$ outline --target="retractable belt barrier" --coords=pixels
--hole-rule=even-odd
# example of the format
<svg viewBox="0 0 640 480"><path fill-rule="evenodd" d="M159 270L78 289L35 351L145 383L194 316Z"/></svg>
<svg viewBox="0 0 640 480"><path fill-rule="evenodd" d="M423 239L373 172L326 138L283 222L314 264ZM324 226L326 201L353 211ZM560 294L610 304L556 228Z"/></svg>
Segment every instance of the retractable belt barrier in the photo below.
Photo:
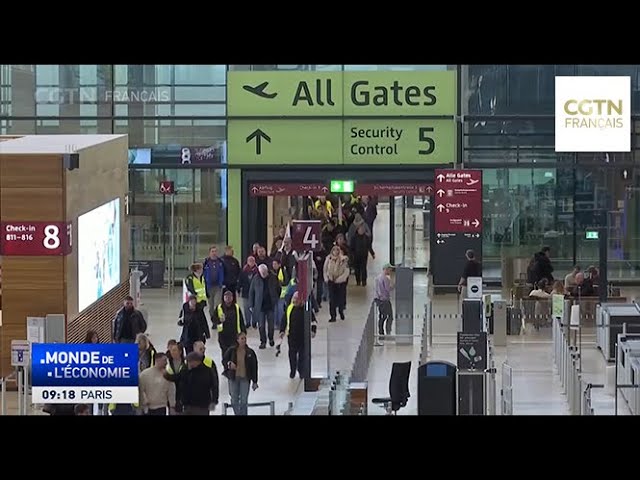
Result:
<svg viewBox="0 0 640 480"><path fill-rule="evenodd" d="M581 342L576 339L572 342L571 333L575 333L574 338L579 336L576 328L572 330L570 325L557 318L553 320L552 338L554 363L565 395L566 394L570 415L595 415L592 403L592 390L598 388L604 388L604 385L588 383L583 380L581 365Z"/></svg>

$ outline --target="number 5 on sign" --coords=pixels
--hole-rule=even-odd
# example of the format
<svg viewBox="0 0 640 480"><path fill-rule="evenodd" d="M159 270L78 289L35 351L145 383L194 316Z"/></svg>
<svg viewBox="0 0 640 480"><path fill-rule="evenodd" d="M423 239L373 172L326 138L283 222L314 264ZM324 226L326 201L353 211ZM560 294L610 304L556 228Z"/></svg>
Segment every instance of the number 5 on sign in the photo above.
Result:
<svg viewBox="0 0 640 480"><path fill-rule="evenodd" d="M292 247L299 253L310 251L317 251L321 249L321 221L317 220L293 220L291 227Z"/></svg>

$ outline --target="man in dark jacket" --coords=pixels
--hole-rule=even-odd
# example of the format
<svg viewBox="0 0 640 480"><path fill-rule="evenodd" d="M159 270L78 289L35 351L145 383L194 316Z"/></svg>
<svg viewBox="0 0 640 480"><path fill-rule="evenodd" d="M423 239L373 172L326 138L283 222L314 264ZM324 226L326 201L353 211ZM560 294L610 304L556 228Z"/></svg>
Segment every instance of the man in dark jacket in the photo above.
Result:
<svg viewBox="0 0 640 480"><path fill-rule="evenodd" d="M119 310L114 321L113 332L113 339L114 343L135 343L136 336L140 333L144 333L147 328L147 324L141 312L134 308L134 299L130 296L125 297L123 308Z"/></svg>
<svg viewBox="0 0 640 480"><path fill-rule="evenodd" d="M550 286L554 280L552 273L554 270L550 260L550 246L544 246L541 251L534 255L533 276L536 283L545 278Z"/></svg>
<svg viewBox="0 0 640 480"><path fill-rule="evenodd" d="M357 229L355 233L351 238L350 243L351 243L350 247L352 254L354 271L357 285L367 286L367 266L369 254L375 259L375 254L371 246L371 237L367 235L364 225L360 225Z"/></svg>
<svg viewBox="0 0 640 480"><path fill-rule="evenodd" d="M369 196L363 195L361 201L362 199L362 207L363 209L362 216L364 220L369 227L371 235L371 239L373 242L373 227L375 220L377 217L377 207Z"/></svg>
<svg viewBox="0 0 640 480"><path fill-rule="evenodd" d="M259 326L260 338L260 344L259 349L266 349L267 338L271 347L275 346L274 335L274 310L280 296L281 289L277 278L274 274L270 273L266 264L260 264L258 268L259 274L254 276L251 282L249 291L248 304L252 312L253 318L257 320Z"/></svg>
<svg viewBox="0 0 640 480"><path fill-rule="evenodd" d="M209 251L209 255L203 262L203 268L206 287L206 292L208 301L210 317L212 318L214 309L221 301L222 288L224 284L224 265L222 261L218 256L217 246L213 245Z"/></svg>
<svg viewBox="0 0 640 480"><path fill-rule="evenodd" d="M280 261L282 268L286 271L287 282L293 275L293 270L295 269L297 262L297 255L292 246L292 239L289 237L285 237L283 241L283 245L281 253Z"/></svg>
<svg viewBox="0 0 640 480"><path fill-rule="evenodd" d="M468 277L482 277L482 265L476 258L474 250L469 249L465 252L466 262L461 277L458 284L458 290L461 294L461 300L466 299L468 294L467 289Z"/></svg>
<svg viewBox="0 0 640 480"><path fill-rule="evenodd" d="M180 312L178 324L183 326L180 342L184 345L187 354L193 351L193 346L195 342L200 341L204 342L211 337L210 331L204 311L204 304L197 301L196 295L190 294L188 302L184 303Z"/></svg>
<svg viewBox="0 0 640 480"><path fill-rule="evenodd" d="M187 361L188 369L182 371L179 375L181 401L184 415L209 415L210 406L217 404L219 394L218 389L217 372L215 372L215 382L212 373L212 369L203 364L203 356L195 351L187 355Z"/></svg>
<svg viewBox="0 0 640 480"><path fill-rule="evenodd" d="M222 258L222 261L224 269L224 282L225 288L231 291L235 298L236 293L239 289L239 281L242 268L239 261L234 256L234 252L233 247L227 246L225 249L225 254Z"/></svg>
<svg viewBox="0 0 640 480"><path fill-rule="evenodd" d="M293 295L291 304L287 308L282 319L280 333L280 338L288 337L288 342L290 369L290 377L292 380L298 371L300 378L304 378L303 366L304 346L304 333L305 311L304 302L297 290ZM315 337L317 326L317 321L313 312L310 312L311 316L311 332L312 338Z"/></svg>
<svg viewBox="0 0 640 480"><path fill-rule="evenodd" d="M237 337L240 332L246 333L246 327L244 318L241 310L235 299L232 291L227 289L223 295L223 302L217 306L212 319L212 323L218 332L218 340L221 350L221 354L223 358L227 349L235 345Z"/></svg>
<svg viewBox="0 0 640 480"><path fill-rule="evenodd" d="M269 268L271 267L271 263L272 259L268 256L265 248L261 246L259 246L257 250L257 253L255 257L256 263L259 265L264 264Z"/></svg>

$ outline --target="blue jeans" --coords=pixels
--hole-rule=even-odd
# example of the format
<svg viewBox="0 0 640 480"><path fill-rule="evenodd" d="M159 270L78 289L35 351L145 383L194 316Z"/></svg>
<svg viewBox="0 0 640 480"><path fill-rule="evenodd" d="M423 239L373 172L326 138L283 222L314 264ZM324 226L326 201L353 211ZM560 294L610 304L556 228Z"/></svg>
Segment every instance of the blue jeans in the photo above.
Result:
<svg viewBox="0 0 640 480"><path fill-rule="evenodd" d="M252 313L250 309L249 308L249 304L248 299L243 299L243 311L244 315L245 325L247 328L252 327L257 327L257 320L252 319Z"/></svg>
<svg viewBox="0 0 640 480"><path fill-rule="evenodd" d="M233 380L229 380L229 392L231 400L231 403L235 416L244 416L248 415L248 399L250 388L250 381L245 378L237 378Z"/></svg>
<svg viewBox="0 0 640 480"><path fill-rule="evenodd" d="M276 329L280 328L285 307L285 300L284 298L280 298L277 303L274 309L274 317L275 315L274 321L275 327Z"/></svg>

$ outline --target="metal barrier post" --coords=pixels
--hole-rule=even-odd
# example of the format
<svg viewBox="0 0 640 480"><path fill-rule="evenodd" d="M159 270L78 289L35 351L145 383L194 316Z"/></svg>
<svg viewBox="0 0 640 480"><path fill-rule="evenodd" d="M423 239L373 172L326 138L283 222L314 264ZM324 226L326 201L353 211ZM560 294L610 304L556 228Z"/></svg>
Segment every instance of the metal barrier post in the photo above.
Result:
<svg viewBox="0 0 640 480"><path fill-rule="evenodd" d="M492 360L492 366L487 372L488 377L487 386L488 391L487 394L487 414L495 416L496 414L496 369L494 364Z"/></svg>
<svg viewBox="0 0 640 480"><path fill-rule="evenodd" d="M502 377L501 400L501 415L513 415L513 393L512 389L513 375L513 371L511 366L505 361L502 365Z"/></svg>
<svg viewBox="0 0 640 480"><path fill-rule="evenodd" d="M432 349L433 343L433 306L431 301L429 301L428 306L428 313L427 317L428 325L428 341L429 353Z"/></svg>
<svg viewBox="0 0 640 480"><path fill-rule="evenodd" d="M21 370L18 366L16 374L17 376L17 385L18 415L21 416L23 415L22 408L23 408L22 393L23 382Z"/></svg>
<svg viewBox="0 0 640 480"><path fill-rule="evenodd" d="M22 368L23 372L23 390L24 388L23 395L23 409L24 415L28 415L29 397L30 384L29 379L29 366Z"/></svg>
<svg viewBox="0 0 640 480"><path fill-rule="evenodd" d="M412 268L401 266L396 269L396 287L395 291L396 307L396 322L395 331L397 335L396 344L401 345L413 345L413 328L414 318L413 309L414 291L413 287L414 273Z"/></svg>
<svg viewBox="0 0 640 480"><path fill-rule="evenodd" d="M0 382L0 415L6 416L6 379L1 377Z"/></svg>

